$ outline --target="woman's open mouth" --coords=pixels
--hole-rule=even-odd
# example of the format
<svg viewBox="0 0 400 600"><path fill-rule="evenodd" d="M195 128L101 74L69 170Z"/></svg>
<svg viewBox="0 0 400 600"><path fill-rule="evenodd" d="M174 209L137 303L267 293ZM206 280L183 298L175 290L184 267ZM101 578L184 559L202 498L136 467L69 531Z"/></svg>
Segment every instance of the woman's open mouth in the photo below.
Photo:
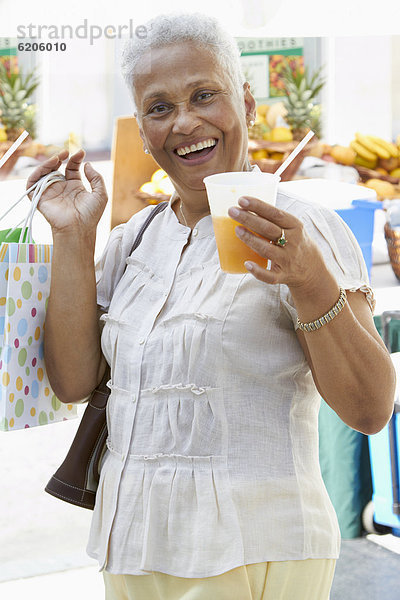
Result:
<svg viewBox="0 0 400 600"><path fill-rule="evenodd" d="M187 164L190 163L194 165L200 164L210 159L214 155L216 148L218 144L218 140L213 138L208 139L193 145L189 146L182 146L173 151L179 159L179 160Z"/></svg>

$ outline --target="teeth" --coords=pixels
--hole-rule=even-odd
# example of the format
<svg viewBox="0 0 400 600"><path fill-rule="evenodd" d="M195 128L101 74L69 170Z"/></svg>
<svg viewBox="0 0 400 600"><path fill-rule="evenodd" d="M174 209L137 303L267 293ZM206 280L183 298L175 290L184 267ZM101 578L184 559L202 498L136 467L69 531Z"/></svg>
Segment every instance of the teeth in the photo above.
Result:
<svg viewBox="0 0 400 600"><path fill-rule="evenodd" d="M183 156L191 152L192 152L213 146L217 143L214 139L211 138L204 141L200 142L196 144L192 144L190 147L186 146L187 147L181 147L177 149L177 153L178 155Z"/></svg>

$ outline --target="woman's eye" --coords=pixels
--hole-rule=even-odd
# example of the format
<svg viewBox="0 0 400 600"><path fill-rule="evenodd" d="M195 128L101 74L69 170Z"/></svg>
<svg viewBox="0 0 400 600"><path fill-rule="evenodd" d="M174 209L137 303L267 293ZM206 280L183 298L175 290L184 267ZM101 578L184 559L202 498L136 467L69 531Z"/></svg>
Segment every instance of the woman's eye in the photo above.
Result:
<svg viewBox="0 0 400 600"><path fill-rule="evenodd" d="M197 97L198 100L205 100L210 99L213 95L213 93L211 92L202 92L198 94Z"/></svg>
<svg viewBox="0 0 400 600"><path fill-rule="evenodd" d="M149 113L157 114L161 114L167 111L169 107L167 105L163 104L159 104L154 106L149 110Z"/></svg>

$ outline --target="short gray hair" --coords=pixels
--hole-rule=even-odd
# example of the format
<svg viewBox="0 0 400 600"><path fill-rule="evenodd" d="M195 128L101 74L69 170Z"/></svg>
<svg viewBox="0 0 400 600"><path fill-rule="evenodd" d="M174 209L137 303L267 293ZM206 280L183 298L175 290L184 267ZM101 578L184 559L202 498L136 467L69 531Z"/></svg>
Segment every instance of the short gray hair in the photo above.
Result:
<svg viewBox="0 0 400 600"><path fill-rule="evenodd" d="M218 20L212 17L198 13L172 13L159 15L149 21L144 25L148 34L143 37L136 36L128 40L123 50L122 57L122 73L126 83L131 92L134 102L135 70L136 66L146 51L155 48L159 48L170 44L182 42L195 42L197 46L209 50L230 78L232 82L234 92L239 94L246 79L243 73L240 61L240 51L235 40L221 25Z"/></svg>

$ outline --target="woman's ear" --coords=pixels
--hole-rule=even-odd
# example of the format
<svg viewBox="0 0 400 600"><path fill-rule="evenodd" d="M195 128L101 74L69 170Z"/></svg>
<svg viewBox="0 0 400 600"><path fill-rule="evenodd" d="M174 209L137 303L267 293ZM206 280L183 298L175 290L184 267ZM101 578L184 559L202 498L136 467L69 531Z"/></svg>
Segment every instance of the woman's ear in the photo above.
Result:
<svg viewBox="0 0 400 600"><path fill-rule="evenodd" d="M250 119L255 120L256 114L256 101L250 90L250 85L248 81L243 84L244 104L245 102L246 116Z"/></svg>
<svg viewBox="0 0 400 600"><path fill-rule="evenodd" d="M139 129L139 133L141 138L143 142L143 149L145 153L149 153L147 149L145 140L143 131L140 126L139 121L138 123ZM137 120L137 113L134 113L134 115L136 119Z"/></svg>

